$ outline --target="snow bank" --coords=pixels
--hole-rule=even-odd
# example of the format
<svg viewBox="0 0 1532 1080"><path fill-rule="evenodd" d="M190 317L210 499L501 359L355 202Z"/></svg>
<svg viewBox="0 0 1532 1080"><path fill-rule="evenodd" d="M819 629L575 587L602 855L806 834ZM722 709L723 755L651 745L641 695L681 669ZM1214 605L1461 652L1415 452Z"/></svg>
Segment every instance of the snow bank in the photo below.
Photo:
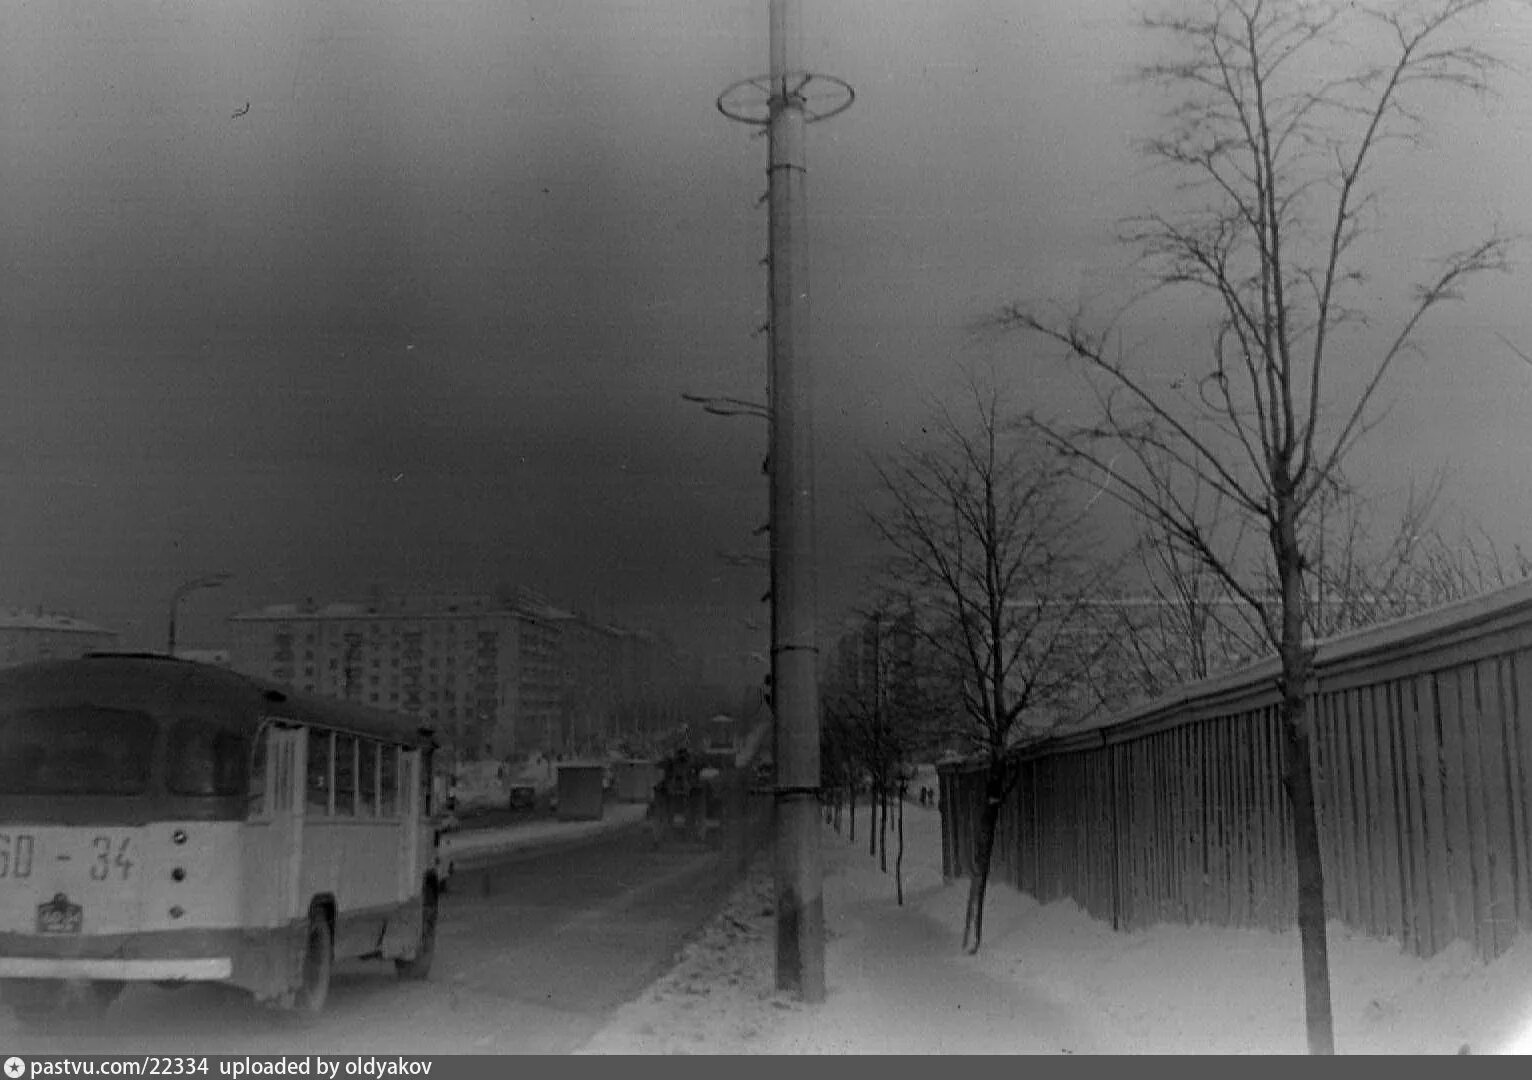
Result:
<svg viewBox="0 0 1532 1080"><path fill-rule="evenodd" d="M1004 885L992 887L986 910L984 948L976 958L960 954L967 883L941 884L938 814L912 805L906 811L905 908L895 905L892 847L887 875L867 853L865 812L858 822L857 844L827 828L824 833L827 1001L807 1007L774 989L774 916L769 861L761 861L727 907L682 953L672 971L618 1012L587 1053L873 1053L973 1051L1035 1053L1302 1053L1305 1047L1298 935L1166 925L1135 934L1118 934L1067 902L1041 906ZM1404 954L1395 942L1368 940L1332 923L1330 945L1337 1046L1342 1053L1455 1053L1467 1043L1475 1053L1532 1051L1532 940L1524 941L1487 967L1460 944L1425 962Z"/></svg>
<svg viewBox="0 0 1532 1080"><path fill-rule="evenodd" d="M647 806L634 804L620 804L604 807L602 819L589 821L568 821L548 820L523 823L501 828L449 832L441 838L441 849L448 857L486 856L504 853L526 847L536 847L552 841L574 841L640 824L647 814Z"/></svg>

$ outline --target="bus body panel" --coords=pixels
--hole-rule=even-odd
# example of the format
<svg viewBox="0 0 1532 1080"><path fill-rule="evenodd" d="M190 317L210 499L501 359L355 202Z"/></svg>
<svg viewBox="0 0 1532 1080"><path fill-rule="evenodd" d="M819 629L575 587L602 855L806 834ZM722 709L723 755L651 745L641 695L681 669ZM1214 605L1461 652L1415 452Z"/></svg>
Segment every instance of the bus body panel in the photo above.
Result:
<svg viewBox="0 0 1532 1080"><path fill-rule="evenodd" d="M61 936L76 933L91 935L197 928L230 928L240 926L239 896L228 884L240 879L241 824L237 822L173 821L138 827L94 826L0 825L0 932L19 934L44 933L44 922Z"/></svg>
<svg viewBox="0 0 1532 1080"><path fill-rule="evenodd" d="M244 824L242 851L242 925L254 929L279 929L307 916L308 898L300 895L299 877L303 854L302 779L305 775L305 733L302 729L268 724L264 731L269 759L260 813Z"/></svg>
<svg viewBox="0 0 1532 1080"><path fill-rule="evenodd" d="M387 921L396 916L400 903L396 865L401 821L385 822L350 819L306 820L303 832L303 853L300 892L307 897L327 897L333 902L335 919L336 956L360 956L379 950Z"/></svg>
<svg viewBox="0 0 1532 1080"><path fill-rule="evenodd" d="M430 738L403 717L392 718L339 703L304 701L231 674L164 658L114 658L49 663L0 673L0 748L8 715L20 717L16 744L31 754L49 754L52 715L81 729L100 720L98 712L132 705L139 738L158 724L156 739L197 738L204 722L216 738L238 738L249 766L248 790L221 780L204 795L186 796L186 771L171 772L164 759L155 759L136 793L40 795L24 770L0 771L0 978L224 981L251 991L258 999L289 999L301 976L311 910L333 918L335 957L409 957L418 943L425 875L434 865L434 832L426 818L432 808L420 781L430 760ZM338 731L375 748L379 771L387 754L397 754L397 791L381 771L371 782L375 805L352 817L306 809L309 736L339 740ZM75 761L103 759L78 732L67 746Z"/></svg>
<svg viewBox="0 0 1532 1080"><path fill-rule="evenodd" d="M396 863L399 854L401 822L360 819L306 820L303 833L303 861L300 891L309 896L325 894L335 897L338 912L390 907L401 901Z"/></svg>

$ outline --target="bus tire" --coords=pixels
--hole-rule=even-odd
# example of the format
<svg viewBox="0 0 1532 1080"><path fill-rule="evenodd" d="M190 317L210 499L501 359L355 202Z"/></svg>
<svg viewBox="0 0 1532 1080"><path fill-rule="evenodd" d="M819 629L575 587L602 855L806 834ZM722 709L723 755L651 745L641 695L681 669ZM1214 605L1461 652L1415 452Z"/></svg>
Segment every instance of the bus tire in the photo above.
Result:
<svg viewBox="0 0 1532 1080"><path fill-rule="evenodd" d="M420 929L414 954L411 958L396 958L395 967L400 978L412 980L428 979L434 958L438 911L438 889L433 879L426 879L422 888Z"/></svg>
<svg viewBox="0 0 1532 1080"><path fill-rule="evenodd" d="M321 1014L327 999L333 966L333 938L329 921L322 909L316 908L310 911L301 972L301 981L294 995L292 1007L294 1012L304 1017L316 1017Z"/></svg>

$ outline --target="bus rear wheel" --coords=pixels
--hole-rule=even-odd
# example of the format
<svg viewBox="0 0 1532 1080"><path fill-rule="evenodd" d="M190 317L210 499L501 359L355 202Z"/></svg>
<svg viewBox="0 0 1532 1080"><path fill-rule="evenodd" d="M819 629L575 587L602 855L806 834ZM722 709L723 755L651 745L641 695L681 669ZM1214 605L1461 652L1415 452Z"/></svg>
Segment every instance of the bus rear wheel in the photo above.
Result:
<svg viewBox="0 0 1532 1080"><path fill-rule="evenodd" d="M329 922L324 912L316 909L310 913L308 924L300 984L295 993L292 1007L294 1012L305 1017L316 1017L322 1012L328 995L333 965L333 940Z"/></svg>
<svg viewBox="0 0 1532 1080"><path fill-rule="evenodd" d="M428 977L434 958L438 909L438 889L433 881L428 880L423 884L421 920L415 952L409 959L400 958L395 960L396 971L402 979L423 980Z"/></svg>

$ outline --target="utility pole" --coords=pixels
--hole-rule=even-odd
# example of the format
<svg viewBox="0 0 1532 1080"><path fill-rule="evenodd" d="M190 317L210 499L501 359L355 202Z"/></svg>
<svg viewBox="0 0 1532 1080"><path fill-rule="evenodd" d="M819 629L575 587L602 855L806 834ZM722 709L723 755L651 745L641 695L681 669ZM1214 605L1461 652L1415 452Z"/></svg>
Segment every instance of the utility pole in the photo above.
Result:
<svg viewBox="0 0 1532 1080"><path fill-rule="evenodd" d="M779 990L797 993L804 1002L819 1003L825 996L822 869L819 845L819 715L816 629L817 587L814 540L813 443L806 230L804 131L807 124L844 111L854 98L850 87L838 79L809 73L803 68L800 0L769 0L770 74L737 82L718 97L718 109L729 118L766 127L769 140L768 183L769 340L768 391L770 508L771 662L775 739L776 986Z"/></svg>

